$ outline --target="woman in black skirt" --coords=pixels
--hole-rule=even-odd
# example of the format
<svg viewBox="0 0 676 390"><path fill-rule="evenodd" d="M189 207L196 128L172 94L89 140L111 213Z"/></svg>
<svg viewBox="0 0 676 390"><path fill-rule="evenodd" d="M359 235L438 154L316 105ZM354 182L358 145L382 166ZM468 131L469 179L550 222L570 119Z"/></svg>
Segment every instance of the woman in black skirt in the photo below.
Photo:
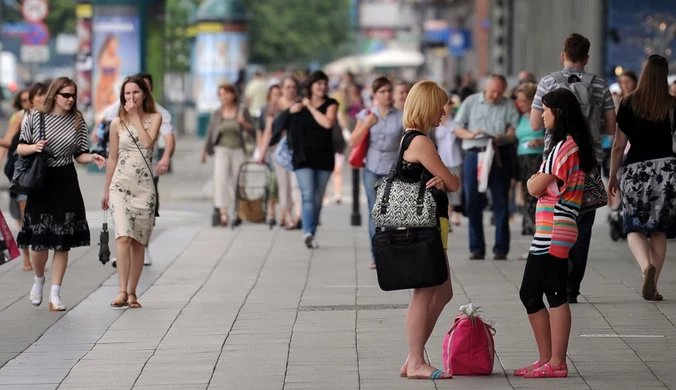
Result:
<svg viewBox="0 0 676 390"><path fill-rule="evenodd" d="M669 71L668 59L659 55L651 55L645 64L636 89L622 100L617 115L617 127L611 154L610 176L608 186L610 195L617 196L619 189L622 204L623 224L629 247L641 268L643 279L641 295L645 300L660 301L664 299L658 289L658 283L667 253L667 240L676 238L676 141L672 136L671 112L676 108L676 99L669 94L667 78ZM630 145L620 174L620 165L628 141Z"/></svg>
<svg viewBox="0 0 676 390"><path fill-rule="evenodd" d="M66 309L60 298L60 288L68 261L68 253L71 248L90 245L90 233L86 219L84 202L80 190L73 159L81 164L95 163L101 169L105 164L105 159L101 156L89 153L87 131L87 126L76 105L77 87L73 80L62 76L51 83L42 109L32 111L23 123L17 153L22 156L41 153L47 164L46 179L43 191L36 194L31 193L28 198L22 227L17 238L18 247L31 249L35 280L29 296L31 303L37 307L42 303L43 287L45 281L44 272L49 250L54 250L52 269L52 284L49 305L51 311L62 311Z"/></svg>

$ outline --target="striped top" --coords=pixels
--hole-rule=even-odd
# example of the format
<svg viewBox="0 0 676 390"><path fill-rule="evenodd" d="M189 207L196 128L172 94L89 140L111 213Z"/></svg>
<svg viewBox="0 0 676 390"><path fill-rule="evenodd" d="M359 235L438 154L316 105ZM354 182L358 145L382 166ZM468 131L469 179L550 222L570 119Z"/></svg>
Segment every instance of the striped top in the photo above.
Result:
<svg viewBox="0 0 676 390"><path fill-rule="evenodd" d="M87 126L85 121L81 120L77 129L75 129L75 115L71 113L64 115L58 115L50 113L44 113L46 147L44 152L48 153L47 164L50 167L58 167L67 165L73 163L73 159L84 153L89 153L88 132ZM40 112L37 110L33 110L22 124L19 142L25 144L36 144L40 139Z"/></svg>
<svg viewBox="0 0 676 390"><path fill-rule="evenodd" d="M585 176L579 165L578 146L570 136L565 140L559 142L552 150L540 169L541 173L555 176L556 180L552 181L546 189L546 193L538 199L536 211L536 231L529 252L537 255L548 254L558 258L567 259L569 251L576 241L578 233L577 226L577 219L583 196Z"/></svg>

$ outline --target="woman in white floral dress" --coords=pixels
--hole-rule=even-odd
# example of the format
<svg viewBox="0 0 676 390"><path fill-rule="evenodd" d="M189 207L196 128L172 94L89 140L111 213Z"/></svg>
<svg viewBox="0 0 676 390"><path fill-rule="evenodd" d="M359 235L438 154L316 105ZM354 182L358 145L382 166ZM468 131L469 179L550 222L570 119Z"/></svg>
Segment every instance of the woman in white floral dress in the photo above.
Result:
<svg viewBox="0 0 676 390"><path fill-rule="evenodd" d="M104 210L111 208L116 232L117 268L120 291L116 299L110 305L114 307L122 307L141 308L136 295L136 290L144 265L144 250L149 241L153 229L158 203L156 189L153 182L152 163L153 148L157 139L162 119L161 115L157 112L153 98L144 80L136 75L125 79L121 89L119 117L112 121L110 133L110 163L107 168L105 194L101 205Z"/></svg>

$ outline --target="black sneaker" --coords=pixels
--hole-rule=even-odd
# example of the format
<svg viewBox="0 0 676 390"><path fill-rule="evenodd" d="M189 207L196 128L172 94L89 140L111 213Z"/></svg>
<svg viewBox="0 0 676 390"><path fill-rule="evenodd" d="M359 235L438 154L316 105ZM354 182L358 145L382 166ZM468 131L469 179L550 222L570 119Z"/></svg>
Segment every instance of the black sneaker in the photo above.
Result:
<svg viewBox="0 0 676 390"><path fill-rule="evenodd" d="M314 238L313 235L308 233L307 235L306 233L304 240L305 244L308 249L312 249L313 247Z"/></svg>

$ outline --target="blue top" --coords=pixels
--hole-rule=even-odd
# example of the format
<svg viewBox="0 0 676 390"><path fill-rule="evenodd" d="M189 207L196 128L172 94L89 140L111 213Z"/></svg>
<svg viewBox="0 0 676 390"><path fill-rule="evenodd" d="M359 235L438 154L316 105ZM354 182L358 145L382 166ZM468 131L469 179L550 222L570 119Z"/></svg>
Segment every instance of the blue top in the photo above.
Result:
<svg viewBox="0 0 676 390"><path fill-rule="evenodd" d="M372 111L376 116L378 121L369 129L369 146L366 157L365 168L372 173L379 175L384 175L388 173L397 158L402 134L404 129L403 124L403 113L394 107L391 108L384 118L382 117L378 109L374 106L372 110L363 110L355 116L359 121L364 121L368 115L368 111Z"/></svg>
<svg viewBox="0 0 676 390"><path fill-rule="evenodd" d="M516 131L516 135L518 143L517 155L540 154L544 153L544 142L542 146L535 148L530 148L526 145L533 140L544 139L544 130L532 131L530 123L530 119L524 114L519 119Z"/></svg>

